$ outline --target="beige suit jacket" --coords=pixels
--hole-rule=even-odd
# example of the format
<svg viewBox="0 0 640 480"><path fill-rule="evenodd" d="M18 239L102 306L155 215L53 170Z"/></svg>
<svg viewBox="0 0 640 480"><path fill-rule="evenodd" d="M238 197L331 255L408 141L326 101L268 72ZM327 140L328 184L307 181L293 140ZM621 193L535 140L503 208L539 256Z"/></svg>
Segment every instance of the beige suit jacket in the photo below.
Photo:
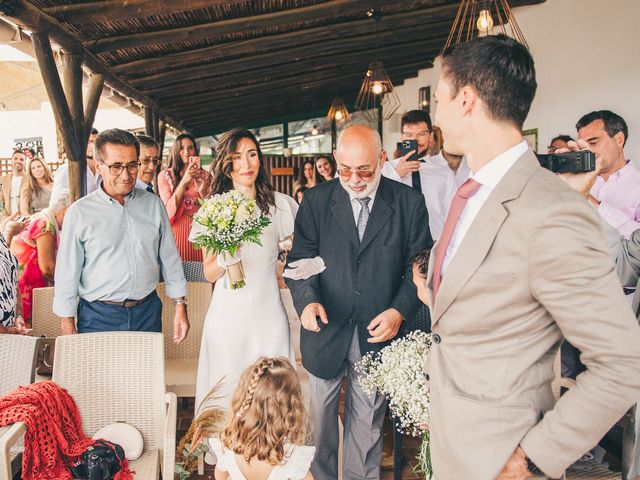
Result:
<svg viewBox="0 0 640 480"><path fill-rule="evenodd" d="M0 202L3 206L0 212L0 219L3 219L11 215L13 212L11 209L11 194L12 174L8 174L0 178L0 183L2 187L0 191L2 198L0 198ZM26 175L23 174L21 184L21 191L24 186L26 181Z"/></svg>
<svg viewBox="0 0 640 480"><path fill-rule="evenodd" d="M490 194L448 266L432 311L432 327L435 339L426 367L431 381L431 430L433 466L437 480L495 479L519 443L535 463L550 477L559 477L566 467L595 445L612 424L616 422L640 396L640 328L623 295L595 210L586 201L548 171L541 168L531 151L521 157ZM553 361L563 335L581 351L587 371L578 377L577 384L555 404L550 385L553 378ZM428 289L433 275L431 264L427 278Z"/></svg>

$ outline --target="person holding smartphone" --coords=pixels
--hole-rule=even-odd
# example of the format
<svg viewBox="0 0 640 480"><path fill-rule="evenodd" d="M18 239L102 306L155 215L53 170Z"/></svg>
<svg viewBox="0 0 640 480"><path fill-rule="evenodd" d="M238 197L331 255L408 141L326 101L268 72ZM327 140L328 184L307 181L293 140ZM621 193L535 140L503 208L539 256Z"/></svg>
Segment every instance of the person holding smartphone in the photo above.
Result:
<svg viewBox="0 0 640 480"><path fill-rule="evenodd" d="M207 197L210 190L210 178L208 173L202 169L195 138L188 134L184 133L177 136L169 156L169 167L160 172L158 179L159 194L166 207L169 218L180 256L183 262L195 261L202 262L202 255L200 249L194 249L188 239L193 217L200 207L199 200Z"/></svg>

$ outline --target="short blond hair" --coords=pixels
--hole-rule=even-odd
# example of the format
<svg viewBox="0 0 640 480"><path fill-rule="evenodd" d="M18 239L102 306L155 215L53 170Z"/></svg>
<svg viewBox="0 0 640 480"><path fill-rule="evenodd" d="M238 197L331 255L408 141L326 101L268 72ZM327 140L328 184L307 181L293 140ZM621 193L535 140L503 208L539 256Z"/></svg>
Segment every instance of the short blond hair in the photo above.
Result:
<svg viewBox="0 0 640 480"><path fill-rule="evenodd" d="M306 443L306 414L297 373L286 357L261 357L243 372L239 383L234 393L231 406L231 415L220 436L223 445L244 458L248 462L256 457L258 461L266 461L272 465L280 465L285 455L285 443L302 444Z"/></svg>

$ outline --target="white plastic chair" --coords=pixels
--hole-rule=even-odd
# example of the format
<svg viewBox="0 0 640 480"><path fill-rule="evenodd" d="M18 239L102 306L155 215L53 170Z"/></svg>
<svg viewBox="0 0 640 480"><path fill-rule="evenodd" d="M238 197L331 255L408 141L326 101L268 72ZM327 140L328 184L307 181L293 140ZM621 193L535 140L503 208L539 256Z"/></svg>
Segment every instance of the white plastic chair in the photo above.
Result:
<svg viewBox="0 0 640 480"><path fill-rule="evenodd" d="M136 479L158 480L160 466L164 480L173 480L174 475L177 402L175 394L165 392L163 335L158 333L124 332L110 332L62 336L57 338L54 362L53 381L67 390L74 399L79 409L84 433L89 437L102 427L118 422L124 422L133 426L141 432L144 440L144 453L138 460L130 462L130 469L136 472Z"/></svg>
<svg viewBox="0 0 640 480"><path fill-rule="evenodd" d="M210 305L212 292L212 285L207 282L188 282L188 313L190 324L190 330L185 340L179 344L173 343L173 320L175 309L172 299L167 296L164 282L159 284L157 292L163 304L162 315L162 328L164 333L165 359L165 377L167 391L173 392L179 397L195 397L197 369L204 322L206 314Z"/></svg>
<svg viewBox="0 0 640 480"><path fill-rule="evenodd" d="M5 395L19 386L27 385L33 382L36 357L36 338L18 335L0 334L0 396ZM19 442L25 431L25 425L21 421L10 426L0 427L0 480L12 480L12 462L15 469L20 458L18 454L20 449Z"/></svg>

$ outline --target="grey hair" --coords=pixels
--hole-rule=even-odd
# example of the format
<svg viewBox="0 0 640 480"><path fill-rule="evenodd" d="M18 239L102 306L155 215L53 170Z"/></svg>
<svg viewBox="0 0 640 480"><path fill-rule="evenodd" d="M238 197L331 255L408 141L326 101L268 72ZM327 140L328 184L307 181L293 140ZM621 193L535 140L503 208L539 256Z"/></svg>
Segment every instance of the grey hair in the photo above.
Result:
<svg viewBox="0 0 640 480"><path fill-rule="evenodd" d="M140 146L139 142L133 134L125 130L115 128L113 129L106 130L97 135L94 145L95 154L94 155L94 159L99 162L104 163L104 148L106 144L110 144L124 146L134 146L136 150L136 158L139 158Z"/></svg>
<svg viewBox="0 0 640 480"><path fill-rule="evenodd" d="M372 139L376 146L376 151L380 152L383 149L382 144L382 140L380 135L378 131L364 124L356 124L360 126L366 127L369 131L372 137ZM336 146L336 151L341 149L342 138L344 133L348 131L350 127L343 129L338 138Z"/></svg>
<svg viewBox="0 0 640 480"><path fill-rule="evenodd" d="M53 200L50 206L50 210L55 213L59 213L65 208L71 205L72 201L70 191L69 189L62 189L59 193Z"/></svg>

